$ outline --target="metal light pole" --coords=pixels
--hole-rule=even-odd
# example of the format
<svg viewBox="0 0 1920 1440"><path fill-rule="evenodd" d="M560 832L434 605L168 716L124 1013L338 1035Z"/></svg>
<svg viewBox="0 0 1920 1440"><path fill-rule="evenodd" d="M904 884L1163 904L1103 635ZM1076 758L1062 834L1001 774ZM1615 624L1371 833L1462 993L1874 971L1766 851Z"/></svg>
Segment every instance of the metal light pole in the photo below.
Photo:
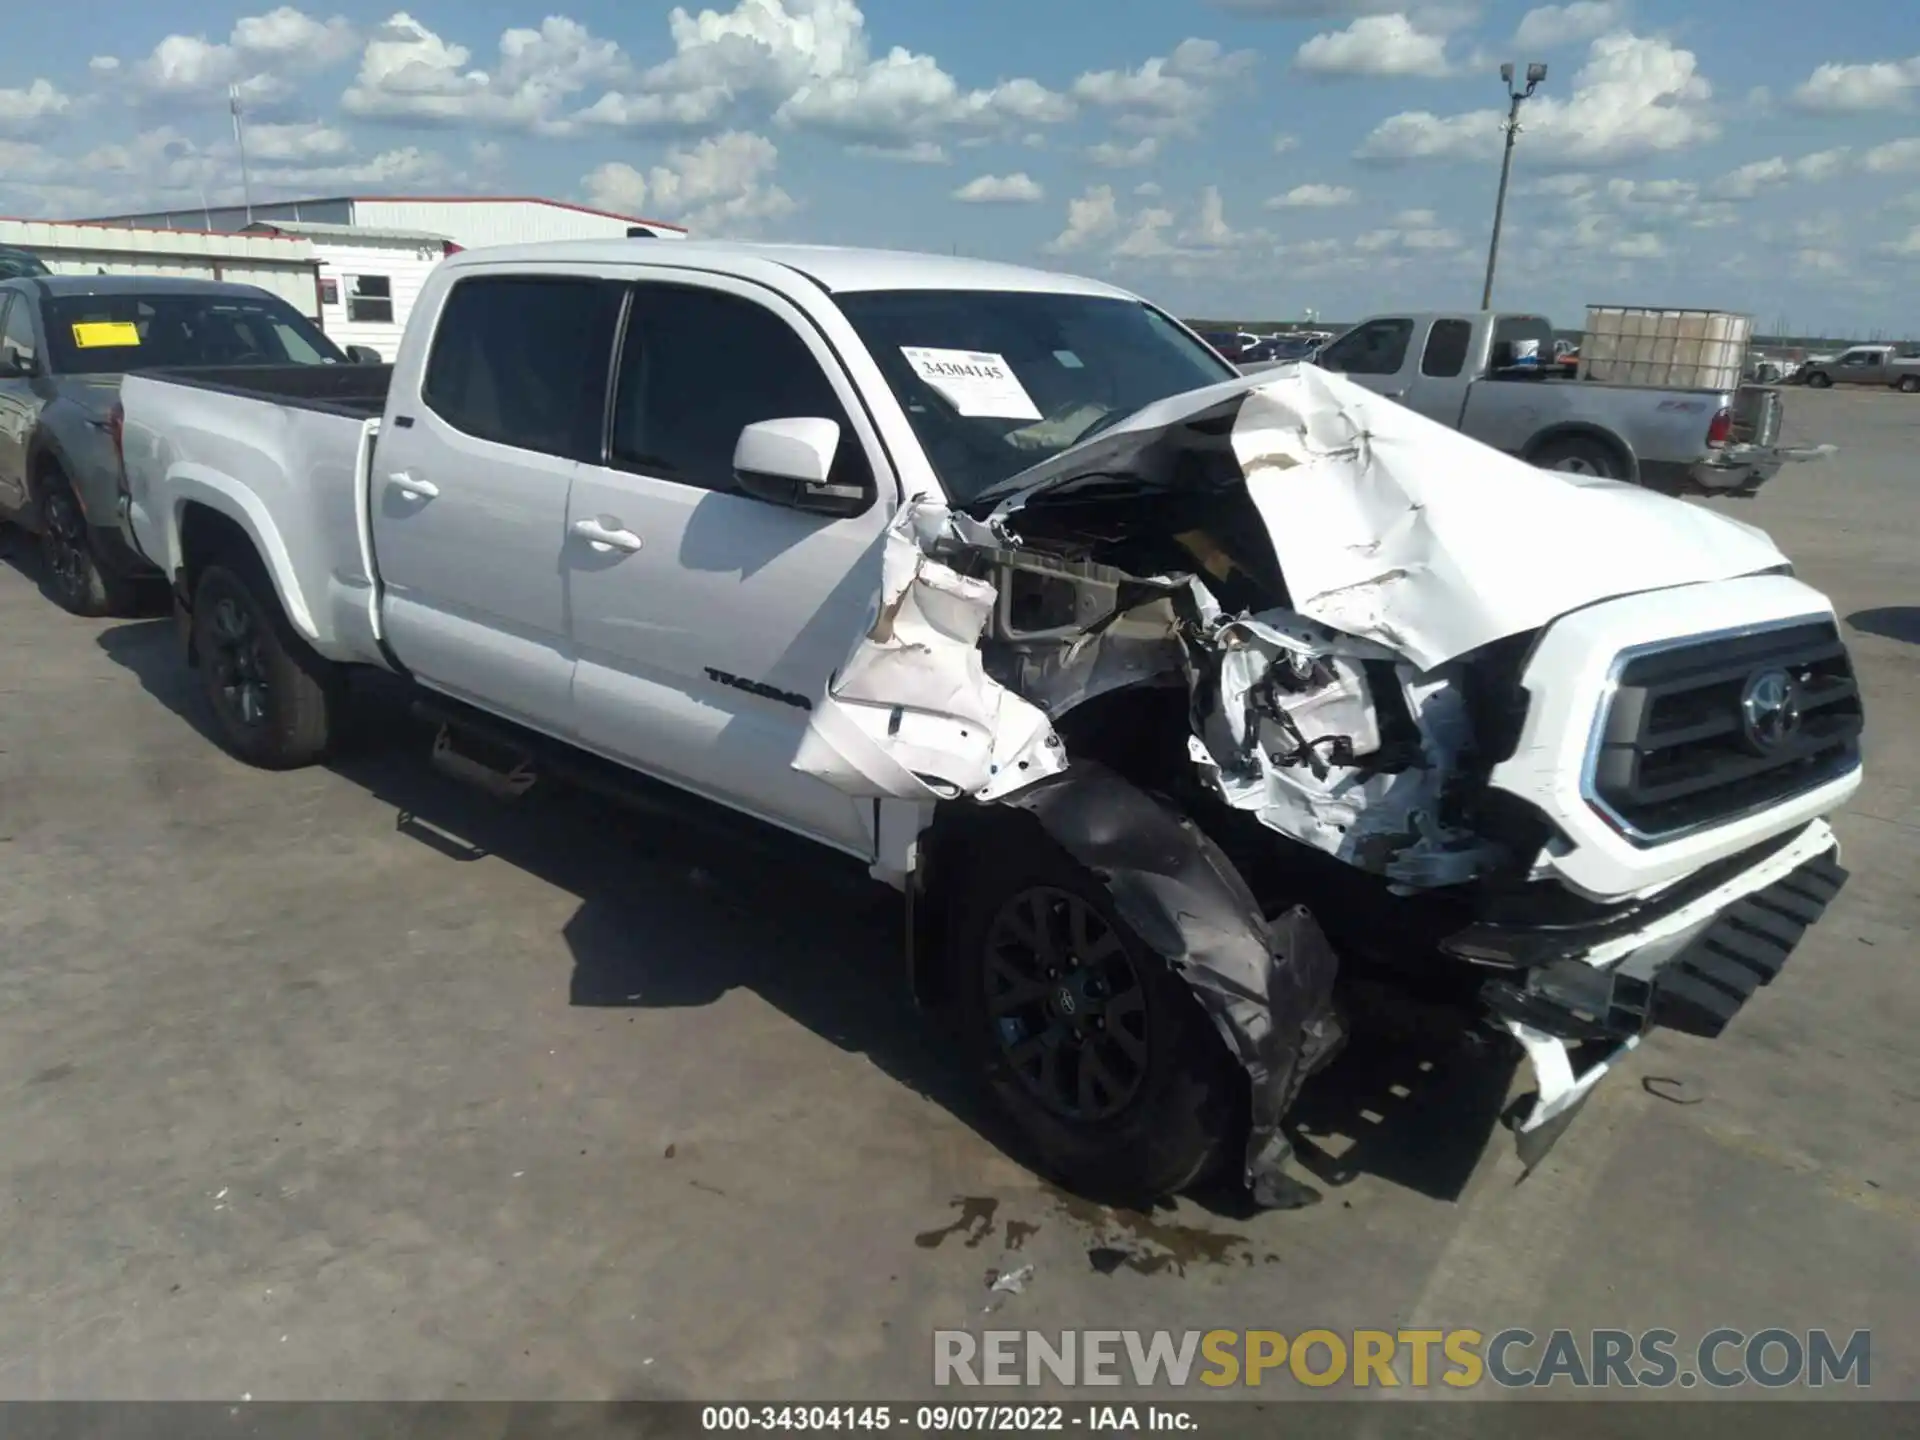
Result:
<svg viewBox="0 0 1920 1440"><path fill-rule="evenodd" d="M230 86L230 108L240 167L246 222L250 226L254 220L250 189L239 86Z"/></svg>
<svg viewBox="0 0 1920 1440"><path fill-rule="evenodd" d="M1511 62L1501 65L1500 74L1510 96L1510 111L1504 126L1505 136L1504 153L1481 306L1482 310L1490 308L1506 199L1516 139L1520 130L1519 117L1522 104L1533 95L1547 75L1547 64L1531 63L1527 66L1524 90L1514 89L1515 66Z"/></svg>

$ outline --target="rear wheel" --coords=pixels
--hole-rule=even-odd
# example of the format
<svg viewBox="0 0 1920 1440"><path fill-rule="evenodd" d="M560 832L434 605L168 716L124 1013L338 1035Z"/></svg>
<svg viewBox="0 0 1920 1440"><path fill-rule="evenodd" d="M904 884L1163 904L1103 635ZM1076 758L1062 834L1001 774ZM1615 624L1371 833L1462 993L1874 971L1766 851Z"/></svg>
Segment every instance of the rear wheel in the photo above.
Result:
<svg viewBox="0 0 1920 1440"><path fill-rule="evenodd" d="M1102 882L1043 838L1010 845L980 864L964 898L955 949L962 1019L992 1094L1035 1151L1036 1165L1079 1193L1121 1203L1147 1203L1191 1186L1223 1158L1236 1121L1239 1080L1221 1040L1185 983L1124 924Z"/></svg>
<svg viewBox="0 0 1920 1440"><path fill-rule="evenodd" d="M1626 472L1617 453L1609 446L1595 439L1577 436L1572 436L1549 442L1536 451L1531 462L1540 468L1618 480L1625 478Z"/></svg>
<svg viewBox="0 0 1920 1440"><path fill-rule="evenodd" d="M1920 376L1910 375L1901 378L1898 384L1899 391L1909 394L1920 393Z"/></svg>
<svg viewBox="0 0 1920 1440"><path fill-rule="evenodd" d="M203 571L195 588L192 621L199 676L222 743L235 756L262 769L292 769L312 763L325 753L331 734L336 694L328 668L290 628L265 577L247 565L211 564Z"/></svg>
<svg viewBox="0 0 1920 1440"><path fill-rule="evenodd" d="M94 548L86 518L67 478L55 470L44 476L41 483L41 545L47 589L53 599L72 614L87 617L101 617L126 613L133 607L134 591L130 583L102 567Z"/></svg>

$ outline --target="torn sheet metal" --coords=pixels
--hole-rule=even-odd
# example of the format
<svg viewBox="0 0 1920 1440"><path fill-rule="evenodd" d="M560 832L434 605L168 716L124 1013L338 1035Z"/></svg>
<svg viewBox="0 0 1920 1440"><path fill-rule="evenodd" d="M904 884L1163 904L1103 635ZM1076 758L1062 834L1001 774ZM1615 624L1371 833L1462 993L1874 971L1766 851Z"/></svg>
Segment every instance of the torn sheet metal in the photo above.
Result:
<svg viewBox="0 0 1920 1440"><path fill-rule="evenodd" d="M1443 807L1473 739L1455 678L1443 671L1423 676L1381 647L1335 634L1283 611L1220 624L1212 634L1218 657L1213 706L1203 712L1188 744L1191 758L1227 803L1256 815L1269 828L1404 885L1423 888L1464 882L1505 857L1501 849L1442 819ZM1389 739L1381 708L1388 699L1398 704L1413 732L1401 741ZM1368 669L1392 693L1376 693Z"/></svg>
<svg viewBox="0 0 1920 1440"><path fill-rule="evenodd" d="M997 592L992 584L962 575L935 555L940 548L992 543L984 528L935 504L917 501L904 509L884 538L882 589L874 619L814 709L793 766L852 795L927 802L965 797L986 801L1063 769L1066 755L1044 711L987 675L980 649L981 637L993 613Z"/></svg>
<svg viewBox="0 0 1920 1440"><path fill-rule="evenodd" d="M1338 630L1387 645L1424 670L1604 598L1755 573L1788 563L1767 537L1696 506L1631 487L1582 485L1504 454L1334 374L1300 364L1160 401L1085 443L984 492L971 510L1007 531L1050 494L1085 497L1091 484L1118 501L1167 484L1163 451L1187 429L1197 450L1224 424L1238 469L1267 532L1293 611Z"/></svg>
<svg viewBox="0 0 1920 1440"><path fill-rule="evenodd" d="M1244 1159L1244 1177L1258 1205L1291 1209L1318 1197L1283 1171L1292 1148L1280 1125L1306 1078L1336 1054L1343 1034L1331 999L1338 961L1319 927L1305 908L1296 908L1269 925L1233 864L1196 824L1096 762L1083 762L1066 774L1013 796L1005 802L1033 814L1052 839L1105 884L1122 919L1149 949L1166 959L1187 983L1251 1082L1251 1126Z"/></svg>

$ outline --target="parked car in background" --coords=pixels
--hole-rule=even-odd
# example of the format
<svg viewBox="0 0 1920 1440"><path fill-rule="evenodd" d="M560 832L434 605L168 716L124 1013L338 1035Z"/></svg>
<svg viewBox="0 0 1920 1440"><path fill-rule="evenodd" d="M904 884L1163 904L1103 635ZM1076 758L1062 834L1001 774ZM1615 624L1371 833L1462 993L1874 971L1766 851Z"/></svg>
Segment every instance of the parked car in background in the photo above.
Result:
<svg viewBox="0 0 1920 1440"><path fill-rule="evenodd" d="M51 271L39 257L31 252L10 246L0 246L0 280L50 275Z"/></svg>
<svg viewBox="0 0 1920 1440"><path fill-rule="evenodd" d="M1827 388L1836 384L1892 387L1907 393L1920 393L1920 356L1903 354L1897 345L1876 343L1851 347L1837 354L1810 358L1798 378L1812 388Z"/></svg>
<svg viewBox="0 0 1920 1440"><path fill-rule="evenodd" d="M1511 1036L1533 1061L1540 1093L1519 1130L1541 1144L1652 1022L1714 1034L1779 967L1843 880L1826 816L1860 785L1860 702L1832 607L1756 528L1642 490L1541 473L1311 365L1246 378L1145 300L1096 281L956 258L808 247L584 242L465 251L427 278L392 369L155 373L127 380L125 434L130 533L172 581L214 736L249 764L288 769L323 757L352 671L378 670L410 682L442 769L510 797L546 775L644 796L649 775L841 852L906 895L907 976L956 1020L972 1065L1044 1170L1089 1194L1143 1204L1219 1165L1264 1205L1301 1204L1283 1121L1303 1081L1341 1048L1336 978L1404 982Z"/></svg>
<svg viewBox="0 0 1920 1440"><path fill-rule="evenodd" d="M1643 484L1669 493L1716 492L1751 494L1786 462L1823 457L1832 447L1780 448L1783 396L1759 386L1729 390L1698 390L1583 380L1542 358L1552 354L1553 326L1541 315L1476 312L1385 315L1367 319L1323 349L1316 362L1440 422L1541 467Z"/></svg>
<svg viewBox="0 0 1920 1440"><path fill-rule="evenodd" d="M1240 333L1211 330L1203 330L1195 333L1225 360L1236 363L1242 359L1248 337L1243 337Z"/></svg>
<svg viewBox="0 0 1920 1440"><path fill-rule="evenodd" d="M247 364L341 365L350 358L289 304L253 286L157 277L44 275L0 282L0 521L11 521L41 536L48 587L55 600L77 615L117 614L131 605L138 580L154 573L124 541L120 520L121 472L118 396L122 375L147 368Z"/></svg>
<svg viewBox="0 0 1920 1440"><path fill-rule="evenodd" d="M1242 352L1236 362L1245 372L1250 373L1258 367L1313 359L1318 347L1318 343L1310 339L1286 335L1270 336Z"/></svg>

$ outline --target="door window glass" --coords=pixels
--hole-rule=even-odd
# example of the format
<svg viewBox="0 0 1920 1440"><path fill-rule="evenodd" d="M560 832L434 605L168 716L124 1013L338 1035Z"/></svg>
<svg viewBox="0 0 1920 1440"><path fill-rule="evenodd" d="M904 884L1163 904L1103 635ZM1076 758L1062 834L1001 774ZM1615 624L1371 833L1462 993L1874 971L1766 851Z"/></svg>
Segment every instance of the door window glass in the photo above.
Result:
<svg viewBox="0 0 1920 1440"><path fill-rule="evenodd" d="M456 282L442 308L422 388L422 399L435 414L466 435L522 449L582 460L598 461L607 369L618 296L615 287L593 280L535 276L481 277Z"/></svg>
<svg viewBox="0 0 1920 1440"><path fill-rule="evenodd" d="M24 365L31 365L37 357L37 351L31 319L31 301L25 296L16 293L0 325L0 353L19 360ZM0 304L5 304L5 297L0 295Z"/></svg>
<svg viewBox="0 0 1920 1440"><path fill-rule="evenodd" d="M1433 323L1422 358L1421 375L1445 379L1458 376L1464 367L1472 331L1471 323L1462 319L1439 319Z"/></svg>
<svg viewBox="0 0 1920 1440"><path fill-rule="evenodd" d="M798 334L780 317L757 303L719 291L651 285L637 287L619 365L613 416L611 455L613 462L707 490L736 490L732 461L741 430L748 424L773 419L825 417L840 424L840 444L830 479L836 484L868 483L868 470L861 446L825 373Z"/></svg>
<svg viewBox="0 0 1920 1440"><path fill-rule="evenodd" d="M1396 375L1404 364L1414 323L1401 317L1369 321L1327 347L1319 363L1322 368L1358 375Z"/></svg>

